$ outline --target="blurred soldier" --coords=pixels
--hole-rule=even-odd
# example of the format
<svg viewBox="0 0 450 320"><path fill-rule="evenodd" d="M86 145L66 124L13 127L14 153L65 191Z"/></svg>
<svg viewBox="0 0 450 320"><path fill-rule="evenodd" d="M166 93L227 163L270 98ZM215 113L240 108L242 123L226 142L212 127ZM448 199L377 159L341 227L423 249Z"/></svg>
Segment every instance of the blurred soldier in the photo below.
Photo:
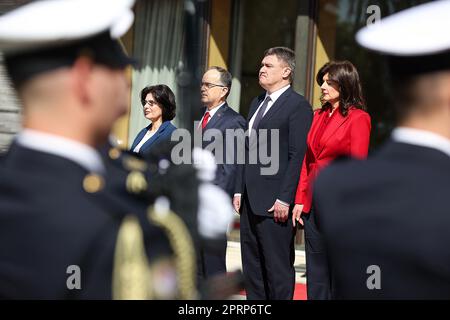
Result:
<svg viewBox="0 0 450 320"><path fill-rule="evenodd" d="M148 198L140 202L138 193L147 187L146 163L110 150L110 161L103 158L96 148L104 144L115 120L126 111L128 86L124 70L132 61L125 55L117 39L127 30L133 21L132 0L66 0L62 1L37 1L22 7L0 18L0 50L4 51L6 68L23 104L23 127L7 153L0 158L0 298L76 299L149 298L157 297L190 299L197 297L193 281L195 260L184 261L183 275L176 274L171 261L172 251L190 253L192 246L187 230L163 198L147 210ZM176 295L174 281L180 277L187 280ZM151 268L161 275L157 279L149 277ZM174 233L182 244L174 246ZM115 187L124 185L123 191ZM150 243L150 250L143 243ZM155 287L161 289L155 294Z"/></svg>
<svg viewBox="0 0 450 320"><path fill-rule="evenodd" d="M450 299L450 253L448 249L450 221L448 198L450 194L450 40L448 36L450 1L438 1L400 12L364 29L357 34L357 40L362 46L379 52L387 56L393 79L393 90L398 122L389 141L375 154L366 161L342 161L331 166L319 176L315 186L315 203L317 210L317 223L325 238L332 271L332 285L333 299Z"/></svg>
<svg viewBox="0 0 450 320"><path fill-rule="evenodd" d="M171 161L171 145L163 143L158 147L149 152L145 161L137 158L130 152L108 145L101 148L107 170L107 181L108 193L99 194L110 206L110 210L136 213L136 220L122 224L116 246L114 277L114 298L123 299L151 298L164 299L191 299L199 297L196 288L196 269L194 244L198 238L198 226L197 221L199 202L198 198L199 182L195 168L191 165L173 165ZM144 246L149 260L154 261L150 266L142 253ZM144 289L146 283L151 283L151 293ZM170 253L167 257L167 239L170 244ZM161 236L161 229L165 234ZM143 236L136 237L136 233Z"/></svg>

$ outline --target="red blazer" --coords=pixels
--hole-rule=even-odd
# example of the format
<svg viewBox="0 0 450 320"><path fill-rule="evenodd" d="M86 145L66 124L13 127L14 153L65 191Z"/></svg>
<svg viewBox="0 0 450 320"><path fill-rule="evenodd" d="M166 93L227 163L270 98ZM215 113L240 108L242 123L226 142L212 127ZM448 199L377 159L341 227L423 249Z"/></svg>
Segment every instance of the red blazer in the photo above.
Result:
<svg viewBox="0 0 450 320"><path fill-rule="evenodd" d="M346 155L358 158L367 158L370 137L371 123L370 117L368 113L357 108L351 107L346 117L342 116L340 112L336 110L327 126L320 140L320 147L316 151L313 146L313 139L325 118L329 116L329 112L324 112L317 110L314 114L312 125L307 138L307 149L301 171L295 199L295 204L304 204L303 212L310 212L312 201L312 184L319 171L330 162L339 156Z"/></svg>

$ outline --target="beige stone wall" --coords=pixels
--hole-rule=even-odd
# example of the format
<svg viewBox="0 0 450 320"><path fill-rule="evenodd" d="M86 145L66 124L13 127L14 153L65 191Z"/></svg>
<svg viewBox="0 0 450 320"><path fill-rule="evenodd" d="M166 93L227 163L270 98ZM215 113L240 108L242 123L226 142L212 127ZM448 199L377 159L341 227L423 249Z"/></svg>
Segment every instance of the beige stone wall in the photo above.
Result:
<svg viewBox="0 0 450 320"><path fill-rule="evenodd" d="M19 102L11 86L3 65L1 55L0 56L0 152L5 151L8 147L15 134L20 130L20 109ZM29 0L2 0L0 3L0 15L18 6L31 1Z"/></svg>
<svg viewBox="0 0 450 320"><path fill-rule="evenodd" d="M14 91L11 86L0 57L0 153L6 150L14 136L20 129L20 111L19 102L16 96Z"/></svg>

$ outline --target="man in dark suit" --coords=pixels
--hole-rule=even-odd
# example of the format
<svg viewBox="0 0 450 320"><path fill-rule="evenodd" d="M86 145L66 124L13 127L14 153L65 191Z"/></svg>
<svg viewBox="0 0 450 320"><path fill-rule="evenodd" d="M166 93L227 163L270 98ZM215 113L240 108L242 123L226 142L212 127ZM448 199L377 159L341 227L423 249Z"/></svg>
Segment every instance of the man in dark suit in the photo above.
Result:
<svg viewBox="0 0 450 320"><path fill-rule="evenodd" d="M116 37L124 33L131 23L133 1L60 2L50 1L37 1L0 17L0 48L3 52L6 68L23 106L23 129L17 136L7 153L0 157L0 298L15 299L80 299L153 298L159 277L150 278L150 265L172 256L172 249L160 225L165 227L163 220L146 211L151 203L134 195L136 191L146 189L147 183L144 174L146 163L128 155L118 167L113 168L110 161L119 157L118 151L111 150L109 159L103 158L97 148L105 142L116 119L126 111L128 86L125 70L132 62L125 54ZM101 25L92 20L84 20L85 13L92 10L103 15ZM48 23L50 14L57 14L63 23ZM176 235L186 253L190 244ZM165 264L164 280L171 265ZM22 28L24 20L33 28ZM184 298L196 297L185 292ZM107 3L109 10L103 10ZM191 284L192 293L196 287ZM83 27L78 24L83 19ZM121 193L117 187L125 189Z"/></svg>
<svg viewBox="0 0 450 320"><path fill-rule="evenodd" d="M230 202L234 192L234 188L236 180L237 164L237 140L231 134L240 129L244 134L245 123L245 119L228 105L226 101L231 89L232 81L232 76L225 68L214 66L208 69L204 74L202 78L201 89L201 102L205 107L205 111L199 125L199 130L202 129L202 147L211 150L215 156L217 166L216 175L213 183L223 189L230 197ZM225 236L215 243L213 247L199 249L199 262L198 271L202 278L206 278L217 274L226 273L226 254L227 240Z"/></svg>
<svg viewBox="0 0 450 320"><path fill-rule="evenodd" d="M450 299L450 253L448 249L450 220L448 197L450 190L450 47L446 31L450 25L447 15L450 9L450 2L440 1L404 11L359 32L357 36L358 42L365 47L384 53L387 57L393 80L394 101L398 122L389 140L366 161L341 161L332 165L319 174L315 186L315 201L318 227L325 238L332 276L332 298L339 299ZM410 42L409 34L415 34L414 43Z"/></svg>
<svg viewBox="0 0 450 320"><path fill-rule="evenodd" d="M312 121L312 109L308 102L291 88L295 66L295 55L292 50L282 47L276 47L267 50L262 61L259 76L259 83L267 92L255 98L251 104L248 119L249 140L246 144L246 163L240 167L233 203L236 211L240 211L242 203L241 224L241 251L244 275L246 279L247 299L292 299L295 285L294 255L294 241L295 231L288 219L293 202L301 166L306 148L306 137ZM261 156L265 151L272 158L269 162Z"/></svg>

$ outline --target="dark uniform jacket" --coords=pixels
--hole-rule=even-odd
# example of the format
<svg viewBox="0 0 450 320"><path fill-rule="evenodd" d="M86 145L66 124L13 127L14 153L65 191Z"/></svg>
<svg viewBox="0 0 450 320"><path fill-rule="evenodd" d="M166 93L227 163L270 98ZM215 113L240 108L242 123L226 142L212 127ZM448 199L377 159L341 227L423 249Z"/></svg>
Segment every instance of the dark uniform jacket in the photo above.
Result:
<svg viewBox="0 0 450 320"><path fill-rule="evenodd" d="M122 190L117 184L126 185L127 175L124 169L115 168L106 161L106 176L101 176L91 173L73 161L57 156L29 149L14 143L10 149L0 160L0 298L15 299L111 299L113 295L113 268L117 262L116 249L118 234L125 217L131 215L141 224L145 242L152 244L146 249L149 265L158 257L171 254L171 248L163 230L149 223L146 213L149 204L136 198ZM80 271L80 288L72 288L75 282L71 276L75 275L74 267Z"/></svg>
<svg viewBox="0 0 450 320"><path fill-rule="evenodd" d="M342 299L450 299L450 252L448 244L450 240L450 211L449 206L450 184L450 159L448 155L436 149L391 141L366 161L339 162L325 169L316 181L314 192L318 226L325 238L331 269L333 298Z"/></svg>

